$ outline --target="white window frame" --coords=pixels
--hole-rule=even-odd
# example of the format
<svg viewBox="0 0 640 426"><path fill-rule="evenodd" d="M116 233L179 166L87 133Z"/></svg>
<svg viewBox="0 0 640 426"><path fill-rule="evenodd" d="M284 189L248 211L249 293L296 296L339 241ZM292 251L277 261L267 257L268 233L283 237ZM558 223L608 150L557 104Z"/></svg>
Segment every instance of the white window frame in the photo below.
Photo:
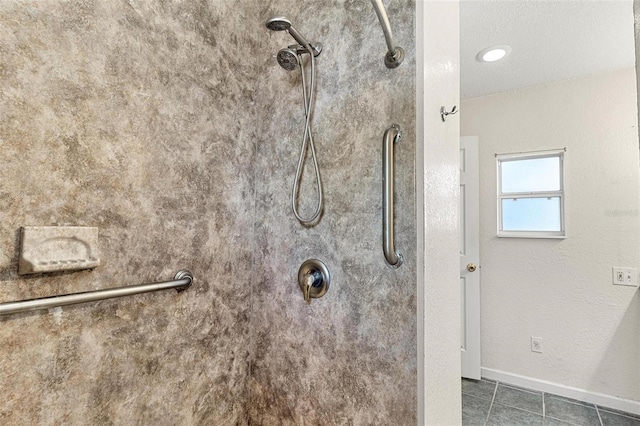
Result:
<svg viewBox="0 0 640 426"><path fill-rule="evenodd" d="M565 149L543 151L526 153L496 154L497 176L497 236L511 238L541 238L562 239L566 238L565 226L564 189L564 159ZM502 215L502 200L507 199L530 198L549 198L551 197L559 197L560 207L560 231L506 231L502 229L503 218ZM559 178L559 191L539 191L512 193L502 193L502 163L508 161L526 160L544 158L550 158L553 157L559 157L559 165L560 169Z"/></svg>

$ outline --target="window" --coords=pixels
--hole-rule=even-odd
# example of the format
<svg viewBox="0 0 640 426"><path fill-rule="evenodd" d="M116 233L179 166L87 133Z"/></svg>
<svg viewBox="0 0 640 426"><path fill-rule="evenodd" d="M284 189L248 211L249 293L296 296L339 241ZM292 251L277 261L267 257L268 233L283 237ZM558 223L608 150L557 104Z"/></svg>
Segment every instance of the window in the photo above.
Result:
<svg viewBox="0 0 640 426"><path fill-rule="evenodd" d="M543 152L518 154L505 154L497 155L498 190L498 237L547 238L565 238L564 213L563 167L564 150Z"/></svg>

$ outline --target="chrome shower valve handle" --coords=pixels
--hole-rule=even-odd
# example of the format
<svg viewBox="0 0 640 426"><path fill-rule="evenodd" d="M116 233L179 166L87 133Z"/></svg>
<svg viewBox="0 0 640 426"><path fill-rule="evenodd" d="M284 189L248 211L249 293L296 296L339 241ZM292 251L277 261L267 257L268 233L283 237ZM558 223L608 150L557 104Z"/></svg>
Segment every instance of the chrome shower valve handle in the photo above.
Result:
<svg viewBox="0 0 640 426"><path fill-rule="evenodd" d="M309 259L302 264L298 272L298 280L299 286L303 293L303 297L306 303L311 304L311 299L319 298L325 295L329 288L331 277L328 269L324 263L317 259Z"/></svg>
<svg viewBox="0 0 640 426"><path fill-rule="evenodd" d="M311 273L307 273L305 276L306 284L307 285L303 286L304 300L309 304L311 303L310 292L310 290L313 285L315 281L315 276Z"/></svg>

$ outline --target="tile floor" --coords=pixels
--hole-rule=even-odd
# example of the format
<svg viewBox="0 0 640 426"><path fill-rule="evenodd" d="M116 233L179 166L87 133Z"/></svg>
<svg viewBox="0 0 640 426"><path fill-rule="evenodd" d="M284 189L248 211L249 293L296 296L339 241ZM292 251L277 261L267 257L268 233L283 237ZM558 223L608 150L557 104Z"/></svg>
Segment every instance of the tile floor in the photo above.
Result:
<svg viewBox="0 0 640 426"><path fill-rule="evenodd" d="M483 379L479 381L474 380L462 379L462 426L546 426L640 426L640 415L636 415L554 395L516 387Z"/></svg>

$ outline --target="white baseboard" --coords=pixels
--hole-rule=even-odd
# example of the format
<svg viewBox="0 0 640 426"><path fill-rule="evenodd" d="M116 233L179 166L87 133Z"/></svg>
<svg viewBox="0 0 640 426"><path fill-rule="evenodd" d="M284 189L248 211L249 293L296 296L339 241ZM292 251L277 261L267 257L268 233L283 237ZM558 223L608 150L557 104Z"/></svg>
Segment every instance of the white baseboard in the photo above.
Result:
<svg viewBox="0 0 640 426"><path fill-rule="evenodd" d="M610 408L638 415L640 415L640 401L625 399L614 396L593 392L586 390L567 386L547 381L482 367L481 372L482 378L529 389L557 395L582 401L594 404L603 408Z"/></svg>

